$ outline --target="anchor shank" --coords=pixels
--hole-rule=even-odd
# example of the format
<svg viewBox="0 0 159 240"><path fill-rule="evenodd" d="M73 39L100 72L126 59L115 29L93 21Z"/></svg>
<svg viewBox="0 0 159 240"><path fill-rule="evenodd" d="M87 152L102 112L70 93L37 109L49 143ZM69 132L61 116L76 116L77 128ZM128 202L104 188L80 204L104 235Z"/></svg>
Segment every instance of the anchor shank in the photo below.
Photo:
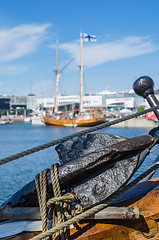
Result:
<svg viewBox="0 0 159 240"><path fill-rule="evenodd" d="M155 96L154 93L154 83L152 79L148 76L143 76L139 78L134 82L133 87L134 90L137 95L141 96L146 99L147 99L148 102L151 107L159 106L159 102ZM154 112L158 120L159 120L159 112L157 108L155 111L154 109Z"/></svg>
<svg viewBox="0 0 159 240"><path fill-rule="evenodd" d="M83 179L93 173L97 172L97 170L101 169L105 166L116 161L121 160L125 157L128 157L129 155L133 156L140 152L146 148L151 144L153 143L153 139L149 136L148 135L144 135L144 136L137 137L120 142L104 148L79 158L66 163L63 165L59 167L59 173L60 181L62 186L76 184L79 180Z"/></svg>
<svg viewBox="0 0 159 240"><path fill-rule="evenodd" d="M159 106L159 101L157 99L154 94L149 94L146 98L146 99L151 107ZM159 120L159 113L158 109L155 109L154 112L158 120Z"/></svg>

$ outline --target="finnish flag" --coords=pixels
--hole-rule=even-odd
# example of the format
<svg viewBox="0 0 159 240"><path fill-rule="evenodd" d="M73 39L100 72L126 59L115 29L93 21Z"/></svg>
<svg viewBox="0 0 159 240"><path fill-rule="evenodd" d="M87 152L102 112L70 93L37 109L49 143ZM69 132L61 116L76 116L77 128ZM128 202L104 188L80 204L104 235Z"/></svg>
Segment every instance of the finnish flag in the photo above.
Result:
<svg viewBox="0 0 159 240"><path fill-rule="evenodd" d="M89 35L84 33L83 36L84 34L84 40L87 42L91 41L92 42L96 42L97 41L97 37L93 35Z"/></svg>

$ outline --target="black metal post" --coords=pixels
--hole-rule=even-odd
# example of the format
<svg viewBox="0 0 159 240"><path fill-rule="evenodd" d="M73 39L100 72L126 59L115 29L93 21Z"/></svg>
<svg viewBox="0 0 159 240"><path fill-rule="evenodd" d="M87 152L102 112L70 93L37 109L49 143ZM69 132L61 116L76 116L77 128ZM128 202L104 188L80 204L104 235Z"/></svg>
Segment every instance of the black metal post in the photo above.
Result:
<svg viewBox="0 0 159 240"><path fill-rule="evenodd" d="M134 90L137 95L141 96L146 99L151 107L159 106L159 102L155 96L154 93L154 83L152 79L148 76L143 76L139 78L134 82L133 87ZM158 120L159 120L159 112L157 108L155 111L154 109L154 112Z"/></svg>

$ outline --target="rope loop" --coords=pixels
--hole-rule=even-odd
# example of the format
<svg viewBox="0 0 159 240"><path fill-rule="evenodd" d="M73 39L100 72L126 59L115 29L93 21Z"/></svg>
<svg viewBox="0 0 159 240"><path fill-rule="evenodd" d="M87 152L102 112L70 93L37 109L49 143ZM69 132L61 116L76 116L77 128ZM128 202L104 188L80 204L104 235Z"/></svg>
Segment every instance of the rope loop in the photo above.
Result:
<svg viewBox="0 0 159 240"><path fill-rule="evenodd" d="M50 219L52 223L52 227L59 225L69 219L80 214L83 210L82 206L78 204L71 205L73 204L71 203L78 203L78 199L76 195L72 192L68 192L63 195L62 195L60 187L59 179L58 174L58 165L57 163L52 165L50 170L51 174L52 187L53 191L53 195L54 197L48 200L47 197L47 177L48 169L45 170L36 176L35 181L40 210L42 221L42 232L44 232L48 231L48 227L47 224ZM67 232L65 227L64 229L57 232L52 235L52 239L61 240L68 240ZM47 240L47 237L43 239Z"/></svg>
<svg viewBox="0 0 159 240"><path fill-rule="evenodd" d="M71 217L67 219L71 219L71 218L76 216L82 213L83 211L83 207L79 204L75 204L77 205L72 206L71 211Z"/></svg>
<svg viewBox="0 0 159 240"><path fill-rule="evenodd" d="M58 197L56 197L52 198L48 200L47 205L48 209L49 208L54 204L58 204L59 202L68 203L72 203L77 201L78 200L77 196L73 193L67 193L62 196Z"/></svg>

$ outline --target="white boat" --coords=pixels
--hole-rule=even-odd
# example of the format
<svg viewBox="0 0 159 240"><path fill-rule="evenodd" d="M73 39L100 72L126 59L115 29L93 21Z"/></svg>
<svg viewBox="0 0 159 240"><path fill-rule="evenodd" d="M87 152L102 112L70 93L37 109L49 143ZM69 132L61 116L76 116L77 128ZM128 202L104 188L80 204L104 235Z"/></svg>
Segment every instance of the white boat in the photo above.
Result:
<svg viewBox="0 0 159 240"><path fill-rule="evenodd" d="M13 123L13 121L9 119L10 120L5 120L7 119L3 120L0 120L0 125L3 124L1 125L5 124L9 124Z"/></svg>
<svg viewBox="0 0 159 240"><path fill-rule="evenodd" d="M25 117L24 120L24 122L31 122L31 117Z"/></svg>
<svg viewBox="0 0 159 240"><path fill-rule="evenodd" d="M33 116L31 120L33 126L34 125L45 125L45 123L42 116Z"/></svg>
<svg viewBox="0 0 159 240"><path fill-rule="evenodd" d="M4 121L0 121L0 124L6 124L6 122Z"/></svg>

